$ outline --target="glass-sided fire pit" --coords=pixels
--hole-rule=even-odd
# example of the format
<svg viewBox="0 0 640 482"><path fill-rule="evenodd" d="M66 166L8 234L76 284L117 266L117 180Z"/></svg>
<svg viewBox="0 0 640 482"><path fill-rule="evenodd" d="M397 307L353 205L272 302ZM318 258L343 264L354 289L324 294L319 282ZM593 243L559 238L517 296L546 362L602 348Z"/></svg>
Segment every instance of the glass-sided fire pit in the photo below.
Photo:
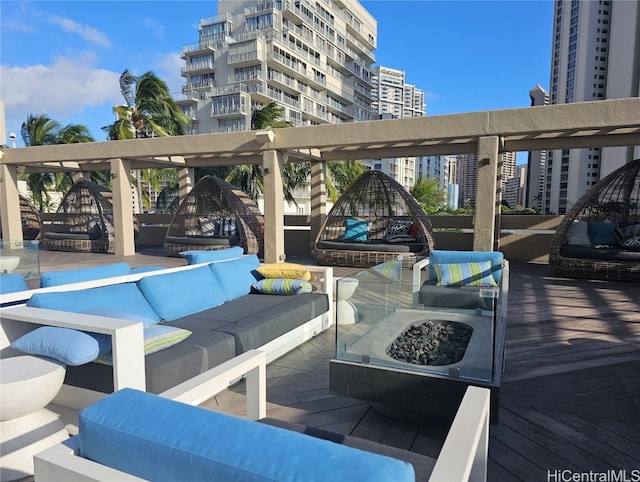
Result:
<svg viewBox="0 0 640 482"><path fill-rule="evenodd" d="M377 409L388 415L406 419L417 419L426 414L454 415L468 384L492 388L493 421L497 421L497 399L502 373L505 329L502 313L502 287L464 287L466 302L447 306L423 305L415 294L421 288L413 285L411 272L400 268L393 270L385 263L338 280L336 298L343 303L348 302L350 310L338 310L336 333L336 357L330 361L330 387L332 393L369 401ZM476 306L470 306L469 300L477 297Z"/></svg>

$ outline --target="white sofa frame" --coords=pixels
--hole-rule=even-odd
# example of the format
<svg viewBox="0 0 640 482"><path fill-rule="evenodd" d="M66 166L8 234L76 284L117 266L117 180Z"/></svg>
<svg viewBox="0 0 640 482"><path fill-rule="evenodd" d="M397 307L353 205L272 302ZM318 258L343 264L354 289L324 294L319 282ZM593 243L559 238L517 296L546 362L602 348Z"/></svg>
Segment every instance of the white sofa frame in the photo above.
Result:
<svg viewBox="0 0 640 482"><path fill-rule="evenodd" d="M437 460L429 481L486 481L489 432L490 397L488 389L470 386L467 390ZM266 416L266 357L260 350L251 350L161 394L164 397L197 406L212 392L218 393L239 377L246 375L246 389L247 419L258 420ZM141 481L142 479L84 458L79 455L77 436L47 449L34 456L35 482L82 481Z"/></svg>
<svg viewBox="0 0 640 482"><path fill-rule="evenodd" d="M106 334L112 336L113 358L114 391L125 387L146 390L143 332L142 325L131 321L107 317L30 307L24 304L35 293L70 291L105 286L120 283L137 281L143 277L194 269L210 263L183 266L103 279L7 294L0 297L0 303L20 303L9 307L0 308L0 349L5 353L12 341L41 325L55 326ZM258 348L265 354L266 364L274 360L331 326L334 322L333 297L333 268L321 266L304 266L312 272L320 284L320 291L328 295L330 310ZM52 404L77 411L105 396L104 393L64 384ZM211 398L216 393L211 393L207 398Z"/></svg>

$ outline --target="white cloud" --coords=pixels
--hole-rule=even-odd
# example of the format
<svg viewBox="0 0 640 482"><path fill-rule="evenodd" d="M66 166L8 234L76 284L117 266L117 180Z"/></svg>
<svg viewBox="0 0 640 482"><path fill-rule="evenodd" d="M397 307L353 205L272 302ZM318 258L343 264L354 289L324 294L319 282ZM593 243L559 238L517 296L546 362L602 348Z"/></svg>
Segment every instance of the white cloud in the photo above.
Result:
<svg viewBox="0 0 640 482"><path fill-rule="evenodd" d="M69 122L87 124L81 114L88 108L104 106L104 119L109 122L112 106L123 102L119 87L119 73L93 67L94 57L90 55L81 55L72 59L63 57L58 59L51 65L32 65L20 67L1 66L0 75L2 82L0 96L5 102L6 128L16 130L29 114L46 114L51 118L65 124Z"/></svg>
<svg viewBox="0 0 640 482"><path fill-rule="evenodd" d="M179 53L169 53L162 56L156 61L154 63L154 67L156 75L168 84L170 93L173 94L180 93L186 79L180 75L181 69L185 64Z"/></svg>
<svg viewBox="0 0 640 482"><path fill-rule="evenodd" d="M152 30L154 35L159 38L164 36L165 26L159 21L153 17L148 17L143 20L143 24L146 29Z"/></svg>
<svg viewBox="0 0 640 482"><path fill-rule="evenodd" d="M107 35L92 27L78 23L68 18L57 16L51 16L48 20L50 23L59 25L65 31L79 34L83 38L88 42L105 47L110 47L111 44Z"/></svg>

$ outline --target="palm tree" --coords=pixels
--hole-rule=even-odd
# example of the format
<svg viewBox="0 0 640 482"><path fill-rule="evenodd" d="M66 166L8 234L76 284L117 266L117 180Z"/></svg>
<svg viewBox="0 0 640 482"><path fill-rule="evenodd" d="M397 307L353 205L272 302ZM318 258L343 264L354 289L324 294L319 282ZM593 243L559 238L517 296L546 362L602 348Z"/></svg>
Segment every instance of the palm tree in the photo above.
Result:
<svg viewBox="0 0 640 482"><path fill-rule="evenodd" d="M119 81L121 91L126 104L113 107L117 120L112 124L102 128L107 134L107 140L115 140L182 135L186 134L185 127L190 125L190 121L173 99L169 91L168 85L151 71L146 72L140 76L136 76L127 69L121 75ZM142 188L142 181L146 181L151 185L159 184L158 174L147 169L138 171L135 181L143 206L150 208L149 192Z"/></svg>
<svg viewBox="0 0 640 482"><path fill-rule="evenodd" d="M146 72L140 76L133 75L129 70L125 70L120 77L120 86L126 105L117 106L113 108L117 118L114 124L102 128L108 133L108 140L117 140L137 138L173 136L174 135L185 135L185 127L189 125L190 121L175 102L170 95L168 85L151 71Z"/></svg>
<svg viewBox="0 0 640 482"><path fill-rule="evenodd" d="M60 123L51 119L46 114L36 115L30 114L21 127L21 135L25 146L34 146L88 142L93 142L94 140L86 126L79 124L71 124L61 127ZM41 212L51 205L51 198L49 194L50 189L62 190L63 194L73 183L72 173L34 173L26 176L26 181L31 193L31 199Z"/></svg>
<svg viewBox="0 0 640 482"><path fill-rule="evenodd" d="M437 179L418 177L414 185L410 190L410 192L419 203L420 203L427 214L434 214L442 210L446 205L446 196L444 192L440 190Z"/></svg>
<svg viewBox="0 0 640 482"><path fill-rule="evenodd" d="M340 195L361 175L365 172L366 166L359 160L350 160L346 161L341 161L331 162L327 164L328 172L326 183L327 191L332 202L336 202Z"/></svg>
<svg viewBox="0 0 640 482"><path fill-rule="evenodd" d="M261 165L240 165L234 167L225 180L241 189L255 201L263 191L263 173ZM252 113L251 124L251 130L260 130L274 128L292 127L292 123L280 120L285 110L274 101L261 108L256 110ZM294 190L306 183L310 169L309 163L295 164L290 163L284 167L283 176L283 186L285 201L298 205L294 196Z"/></svg>

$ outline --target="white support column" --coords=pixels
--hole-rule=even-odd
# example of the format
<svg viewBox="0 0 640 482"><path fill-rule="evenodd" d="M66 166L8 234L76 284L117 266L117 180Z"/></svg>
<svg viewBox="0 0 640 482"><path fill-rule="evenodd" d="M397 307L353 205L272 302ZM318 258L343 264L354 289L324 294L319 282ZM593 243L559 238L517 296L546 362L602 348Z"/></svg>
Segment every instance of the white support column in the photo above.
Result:
<svg viewBox="0 0 640 482"><path fill-rule="evenodd" d="M134 226L133 215L132 194L131 185L129 180L130 166L130 162L120 159L111 159L111 172L113 196L114 221L115 237L115 254L121 256L129 256L135 254Z"/></svg>
<svg viewBox="0 0 640 482"><path fill-rule="evenodd" d="M494 136L480 138L478 144L477 179L476 201L474 221L474 233L473 250L478 251L491 251L495 249L494 243L496 226L496 210L500 208L497 204L499 199L499 186L497 181L499 158L499 136Z"/></svg>
<svg viewBox="0 0 640 482"><path fill-rule="evenodd" d="M313 250L314 244L326 217L326 204L327 200L326 183L326 177L327 167L325 162L311 162L311 215L310 222L311 232L310 236L311 250Z"/></svg>
<svg viewBox="0 0 640 482"><path fill-rule="evenodd" d="M285 154L274 150L263 151L264 189L264 214L265 218L264 247L264 261L268 263L281 262L285 260L286 256L284 246L284 199L282 177L282 173L285 161Z"/></svg>
<svg viewBox="0 0 640 482"><path fill-rule="evenodd" d="M194 168L182 168L178 170L179 179L179 199L181 203L192 189L195 183L195 172Z"/></svg>
<svg viewBox="0 0 640 482"><path fill-rule="evenodd" d="M1 238L5 240L19 241L23 241L20 204L17 182L17 167L2 164L0 172L0 219L2 219L2 229Z"/></svg>

